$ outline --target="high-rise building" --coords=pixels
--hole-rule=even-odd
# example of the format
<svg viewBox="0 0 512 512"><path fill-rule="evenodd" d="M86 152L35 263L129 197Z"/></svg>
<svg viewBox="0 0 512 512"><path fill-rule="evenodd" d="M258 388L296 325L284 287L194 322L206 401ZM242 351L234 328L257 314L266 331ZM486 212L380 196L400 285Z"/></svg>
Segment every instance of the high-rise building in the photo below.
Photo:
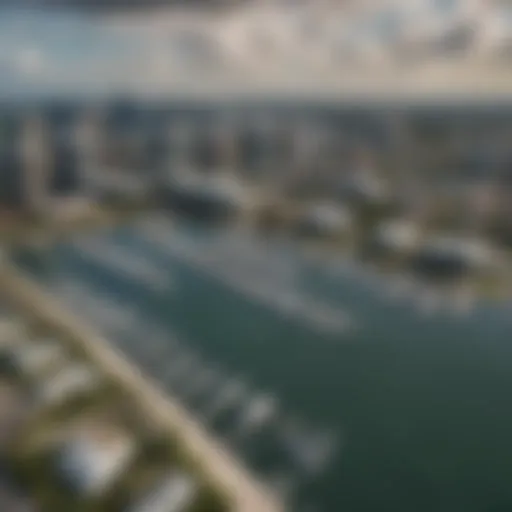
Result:
<svg viewBox="0 0 512 512"><path fill-rule="evenodd" d="M18 168L18 160L14 145L16 138L17 127L14 117L4 114L0 122L0 205L2 209L12 210L19 209L23 201L23 189Z"/></svg>
<svg viewBox="0 0 512 512"><path fill-rule="evenodd" d="M85 194L93 194L95 187L103 172L104 146L105 141L104 137L103 122L104 120L101 112L97 111L89 110L81 114L77 120L75 120L72 131L72 141L71 145L76 157L81 188Z"/></svg>
<svg viewBox="0 0 512 512"><path fill-rule="evenodd" d="M194 130L192 123L186 119L174 119L168 128L169 146L170 148L169 163L172 167L181 167L191 165L192 161Z"/></svg>
<svg viewBox="0 0 512 512"><path fill-rule="evenodd" d="M54 157L54 166L51 184L51 193L60 196L66 196L75 194L81 191L82 178L80 170L80 163L78 150L73 143L72 137L69 136L69 126L66 125L57 130L51 140Z"/></svg>
<svg viewBox="0 0 512 512"><path fill-rule="evenodd" d="M46 211L49 201L49 183L52 171L53 159L50 142L48 125L43 118L37 115L30 115L21 119L16 144L16 151L22 179L23 193L23 207L32 214L37 215L42 214Z"/></svg>

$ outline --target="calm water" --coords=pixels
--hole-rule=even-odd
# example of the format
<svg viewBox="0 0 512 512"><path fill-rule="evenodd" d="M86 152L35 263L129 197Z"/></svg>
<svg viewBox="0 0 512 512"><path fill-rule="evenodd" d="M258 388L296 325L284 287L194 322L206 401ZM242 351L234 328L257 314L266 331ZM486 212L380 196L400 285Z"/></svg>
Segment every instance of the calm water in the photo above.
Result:
<svg viewBox="0 0 512 512"><path fill-rule="evenodd" d="M428 316L421 309L420 292L413 290L392 300L387 292L389 281L358 269L347 262L323 264L308 261L291 247L268 245L253 280L267 290L266 300L247 293L237 268L266 245L241 233L223 241L221 233L201 233L189 228L160 228L147 238L145 225L84 236L49 249L38 259L24 263L73 309L88 317L162 385L178 396L201 418L209 418L213 429L262 477L294 483L292 510L347 511L351 512L402 511L498 512L512 510L512 371L512 319L509 305L478 304L470 315L456 314L446 302ZM225 381L243 384L251 397L273 397L275 408L254 432L244 427L247 398L213 417L209 415ZM279 299L282 290L317 309L326 306L349 319L346 328L327 329ZM332 453L312 462L305 451L308 447L316 453ZM282 263L284 279L267 276ZM128 259L124 265L114 265L124 253ZM211 270L203 270L208 260Z"/></svg>

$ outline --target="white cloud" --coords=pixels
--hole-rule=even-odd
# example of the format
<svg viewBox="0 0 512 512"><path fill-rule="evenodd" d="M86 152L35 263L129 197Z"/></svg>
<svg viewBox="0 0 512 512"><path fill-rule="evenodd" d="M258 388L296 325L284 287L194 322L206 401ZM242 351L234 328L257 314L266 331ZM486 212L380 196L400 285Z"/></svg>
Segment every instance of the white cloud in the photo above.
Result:
<svg viewBox="0 0 512 512"><path fill-rule="evenodd" d="M21 48L16 52L14 54L12 58L13 67L23 76L32 77L39 75L45 70L46 64L46 59L43 53L37 48L28 46L28 47Z"/></svg>

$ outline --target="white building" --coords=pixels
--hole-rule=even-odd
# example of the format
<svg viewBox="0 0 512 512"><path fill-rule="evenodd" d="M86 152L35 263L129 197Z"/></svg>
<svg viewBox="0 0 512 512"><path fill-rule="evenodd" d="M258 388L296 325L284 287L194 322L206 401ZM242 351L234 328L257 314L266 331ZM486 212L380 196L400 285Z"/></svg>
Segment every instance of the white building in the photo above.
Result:
<svg viewBox="0 0 512 512"><path fill-rule="evenodd" d="M80 364L66 367L49 378L41 382L36 389L36 398L39 404L43 407L62 403L76 396L91 393L97 390L101 382L101 377L88 366Z"/></svg>
<svg viewBox="0 0 512 512"><path fill-rule="evenodd" d="M496 266L498 262L497 253L487 244L484 241L474 238L451 237L447 236L437 235L428 239L418 251L417 260L422 267L445 272L479 272L489 270Z"/></svg>
<svg viewBox="0 0 512 512"><path fill-rule="evenodd" d="M5 456L4 450L9 449L13 442L17 440L20 432L30 419L30 405L22 391L14 385L2 383L0 386L0 453L2 457ZM0 507L2 511L6 510L14 512L15 509L6 509L1 506L6 503L2 501Z"/></svg>
<svg viewBox="0 0 512 512"><path fill-rule="evenodd" d="M304 216L301 220L301 227L309 232L321 235L329 235L346 234L352 227L353 223L353 219L350 211L337 204L327 203L319 203L313 205L306 211Z"/></svg>
<svg viewBox="0 0 512 512"><path fill-rule="evenodd" d="M217 199L221 202L225 202L241 208L249 207L251 203L251 197L246 188L241 183L231 176L229 175L229 171L226 173L219 169L219 174L215 177L210 179L205 182L202 191L205 194Z"/></svg>
<svg viewBox="0 0 512 512"><path fill-rule="evenodd" d="M25 325L21 322L11 318L0 318L0 350L4 347L10 347L16 342L23 340L27 334Z"/></svg>
<svg viewBox="0 0 512 512"><path fill-rule="evenodd" d="M375 232L373 242L378 248L388 252L405 253L412 251L418 245L420 235L418 227L414 223L406 221L395 220L393 221L386 221L378 225Z"/></svg>
<svg viewBox="0 0 512 512"><path fill-rule="evenodd" d="M99 497L111 487L122 475L134 458L136 446L134 440L120 432L109 430L106 426L96 425L83 425L80 430L71 432L62 442L57 450L56 465L55 469L59 478L68 488L84 498Z"/></svg>
<svg viewBox="0 0 512 512"><path fill-rule="evenodd" d="M99 169L92 169L88 171L88 183L87 188L90 195L97 199L107 198L124 200L137 199L143 199L148 197L152 190L153 185L148 177L142 172L139 174L132 172L125 172L120 169L97 168Z"/></svg>
<svg viewBox="0 0 512 512"><path fill-rule="evenodd" d="M89 218L95 210L95 206L90 199L82 196L73 196L53 200L46 213L48 218L53 222L65 222L63 223Z"/></svg>
<svg viewBox="0 0 512 512"><path fill-rule="evenodd" d="M57 368L65 362L66 358L65 352L61 345L56 342L51 340L47 341L39 341L16 345L9 349L6 355L8 367L18 375L22 377L32 378L43 375Z"/></svg>
<svg viewBox="0 0 512 512"><path fill-rule="evenodd" d="M219 170L217 173L205 176L190 172L184 171L171 175L168 181L168 187L174 201L178 201L193 207L201 208L205 207L210 211L214 209L238 212L252 208L254 204L253 198L246 188L232 176Z"/></svg>
<svg viewBox="0 0 512 512"><path fill-rule="evenodd" d="M340 182L340 191L343 197L350 201L358 203L375 204L380 204L386 201L389 197L389 192L385 182L379 178L376 172L371 169L356 169Z"/></svg>
<svg viewBox="0 0 512 512"><path fill-rule="evenodd" d="M179 473L174 473L166 477L165 481L141 500L128 509L129 512L185 512L191 505L197 494L198 486L194 479L185 474Z"/></svg>
<svg viewBox="0 0 512 512"><path fill-rule="evenodd" d="M49 129L43 119L37 116L22 119L17 149L23 178L24 204L32 213L37 214L43 213L46 209L49 199L49 187L50 175L52 167L52 160L51 147L49 137Z"/></svg>

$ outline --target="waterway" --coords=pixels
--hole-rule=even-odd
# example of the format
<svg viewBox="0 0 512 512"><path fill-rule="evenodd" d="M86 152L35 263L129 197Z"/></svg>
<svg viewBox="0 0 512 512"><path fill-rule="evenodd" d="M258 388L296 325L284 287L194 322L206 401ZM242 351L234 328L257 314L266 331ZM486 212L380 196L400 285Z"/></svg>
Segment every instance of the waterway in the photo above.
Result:
<svg viewBox="0 0 512 512"><path fill-rule="evenodd" d="M347 259L311 259L291 243L262 240L242 231L224 232L172 224L157 217L136 224L80 235L18 260L48 289L110 337L151 378L178 397L258 474L289 496L291 511L404 512L499 512L512 510L512 409L509 402L512 389L512 304L477 301L468 309L457 307L449 300L397 276L380 276Z"/></svg>

